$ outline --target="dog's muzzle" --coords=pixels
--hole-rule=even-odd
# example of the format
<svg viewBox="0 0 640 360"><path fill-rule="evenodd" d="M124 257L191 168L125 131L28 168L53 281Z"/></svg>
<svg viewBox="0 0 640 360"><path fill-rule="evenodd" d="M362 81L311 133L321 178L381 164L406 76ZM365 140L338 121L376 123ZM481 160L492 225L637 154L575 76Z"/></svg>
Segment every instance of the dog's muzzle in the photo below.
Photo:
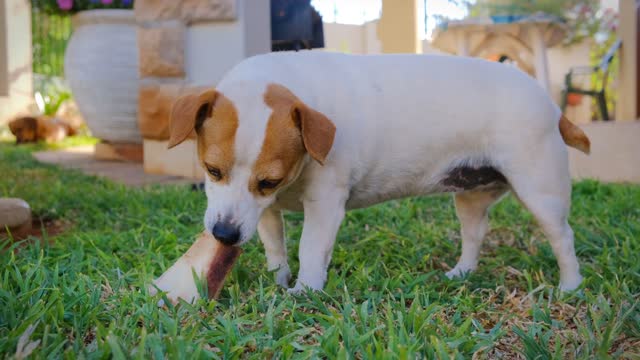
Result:
<svg viewBox="0 0 640 360"><path fill-rule="evenodd" d="M212 235L219 241L227 245L233 245L237 243L240 239L241 235L240 231L240 227L229 222L225 221L218 221L212 229Z"/></svg>

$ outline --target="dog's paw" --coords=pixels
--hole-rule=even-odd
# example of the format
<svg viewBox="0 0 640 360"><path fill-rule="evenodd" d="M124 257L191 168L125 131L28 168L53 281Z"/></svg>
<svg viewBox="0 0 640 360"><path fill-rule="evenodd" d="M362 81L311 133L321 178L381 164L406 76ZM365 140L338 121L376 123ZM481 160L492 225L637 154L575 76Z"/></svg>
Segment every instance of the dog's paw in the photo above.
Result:
<svg viewBox="0 0 640 360"><path fill-rule="evenodd" d="M293 288L291 288L287 289L287 293L288 293L292 295L301 295L306 293L306 292L311 289L300 282L298 280Z"/></svg>
<svg viewBox="0 0 640 360"><path fill-rule="evenodd" d="M464 266L456 265L452 270L448 271L445 275L450 279L456 278L460 278L466 276L466 275L474 270L473 268Z"/></svg>
<svg viewBox="0 0 640 360"><path fill-rule="evenodd" d="M299 295L304 294L310 291L315 292L322 291L322 286L311 286L302 282L298 280L293 288L290 288L286 291L290 294L295 295Z"/></svg>
<svg viewBox="0 0 640 360"><path fill-rule="evenodd" d="M576 290L580 285L582 282L583 278L579 273L574 275L568 279L563 279L560 281L559 288L562 292L567 292Z"/></svg>
<svg viewBox="0 0 640 360"><path fill-rule="evenodd" d="M279 268L275 273L275 280L278 285L285 288L288 288L290 280L291 280L291 272L288 266L284 266Z"/></svg>

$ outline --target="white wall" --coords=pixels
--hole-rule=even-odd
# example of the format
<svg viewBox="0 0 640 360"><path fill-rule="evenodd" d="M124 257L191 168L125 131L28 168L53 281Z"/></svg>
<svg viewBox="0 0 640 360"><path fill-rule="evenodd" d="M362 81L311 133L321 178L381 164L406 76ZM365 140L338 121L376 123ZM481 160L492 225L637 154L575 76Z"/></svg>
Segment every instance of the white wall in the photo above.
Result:
<svg viewBox="0 0 640 360"><path fill-rule="evenodd" d="M244 45L243 41L244 33L242 24L239 20L231 22L216 22L195 24L188 27L185 45L185 60L187 80L191 84L197 86L211 86L217 83L227 71L244 58Z"/></svg>
<svg viewBox="0 0 640 360"><path fill-rule="evenodd" d="M364 54L366 45L364 38L364 28L359 25L355 25L332 23L323 23L324 30L325 50L330 51L334 51L357 54Z"/></svg>
<svg viewBox="0 0 640 360"><path fill-rule="evenodd" d="M377 20L360 25L355 25L331 23L323 23L325 46L324 50L356 54L376 54L381 52L381 46L376 34Z"/></svg>
<svg viewBox="0 0 640 360"><path fill-rule="evenodd" d="M373 21L364 24L364 40L366 45L366 49L368 54L378 54L382 53L382 45L378 37L377 33L378 21Z"/></svg>
<svg viewBox="0 0 640 360"><path fill-rule="evenodd" d="M426 39L422 41L422 44L423 54L434 54L445 55L448 54L432 46L431 42Z"/></svg>
<svg viewBox="0 0 640 360"><path fill-rule="evenodd" d="M187 27L185 47L185 60L187 80L191 85L200 86L211 86L216 84L231 68L244 59L256 54L269 52L271 48L271 42L268 1L252 3L248 7L250 0L237 0L237 7L238 18L234 21L219 21L203 23L197 23Z"/></svg>
<svg viewBox="0 0 640 360"><path fill-rule="evenodd" d="M30 2L26 0L2 0L0 4L0 11L3 15L5 28L0 30L0 37L3 37L3 48L0 48L0 54L3 58L2 64L0 80L6 82L2 87L4 91L0 96L0 124L6 123L14 116L20 113L28 111L27 107L33 103L32 84L31 19Z"/></svg>

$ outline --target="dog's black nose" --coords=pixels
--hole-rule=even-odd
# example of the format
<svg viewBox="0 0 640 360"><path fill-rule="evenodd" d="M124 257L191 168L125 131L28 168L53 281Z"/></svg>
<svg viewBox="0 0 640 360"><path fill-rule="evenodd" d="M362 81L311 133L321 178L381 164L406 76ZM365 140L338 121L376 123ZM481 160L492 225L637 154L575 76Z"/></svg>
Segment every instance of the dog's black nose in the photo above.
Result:
<svg viewBox="0 0 640 360"><path fill-rule="evenodd" d="M240 231L238 227L228 222L217 222L214 226L212 230L212 235L219 241L227 245L232 245L238 242L240 238Z"/></svg>

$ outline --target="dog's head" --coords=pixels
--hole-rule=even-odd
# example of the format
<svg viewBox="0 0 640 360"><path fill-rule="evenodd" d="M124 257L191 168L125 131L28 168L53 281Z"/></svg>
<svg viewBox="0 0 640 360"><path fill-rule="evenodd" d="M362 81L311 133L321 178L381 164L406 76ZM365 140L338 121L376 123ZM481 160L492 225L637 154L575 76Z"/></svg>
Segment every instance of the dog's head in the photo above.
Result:
<svg viewBox="0 0 640 360"><path fill-rule="evenodd" d="M23 143L34 142L38 141L38 118L27 116L18 118L9 122L9 128L12 133L16 138L16 143L20 144Z"/></svg>
<svg viewBox="0 0 640 360"><path fill-rule="evenodd" d="M71 135L75 134L75 130L70 126L60 119L43 116L35 117L28 116L18 118L10 122L9 125L10 130L16 138L16 143L20 144L40 141L55 142L64 139L67 135Z"/></svg>
<svg viewBox="0 0 640 360"><path fill-rule="evenodd" d="M234 102L223 93L212 89L179 98L172 107L169 149L180 144L195 130L199 161L206 175L205 186L208 202L204 220L206 230L212 233L218 240L228 244L242 245L253 236L262 212L273 203L279 191L291 184L299 175L308 157L323 164L332 146L336 127L327 117L306 105L282 85L269 84L260 97L247 98Z"/></svg>

